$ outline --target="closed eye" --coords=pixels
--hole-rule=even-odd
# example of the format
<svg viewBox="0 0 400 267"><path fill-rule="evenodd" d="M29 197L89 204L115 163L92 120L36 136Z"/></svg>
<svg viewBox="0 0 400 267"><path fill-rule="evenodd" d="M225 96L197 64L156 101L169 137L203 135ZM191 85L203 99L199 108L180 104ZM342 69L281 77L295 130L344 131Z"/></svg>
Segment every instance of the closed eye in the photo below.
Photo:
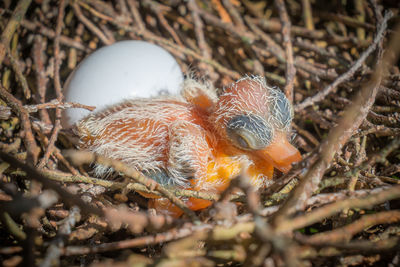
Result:
<svg viewBox="0 0 400 267"><path fill-rule="evenodd" d="M239 115L232 118L228 123L226 128L227 134L229 138L235 146L241 149L248 150L259 150L264 148L269 145L272 139L273 134L273 130L271 126L262 118L258 116L254 115Z"/></svg>

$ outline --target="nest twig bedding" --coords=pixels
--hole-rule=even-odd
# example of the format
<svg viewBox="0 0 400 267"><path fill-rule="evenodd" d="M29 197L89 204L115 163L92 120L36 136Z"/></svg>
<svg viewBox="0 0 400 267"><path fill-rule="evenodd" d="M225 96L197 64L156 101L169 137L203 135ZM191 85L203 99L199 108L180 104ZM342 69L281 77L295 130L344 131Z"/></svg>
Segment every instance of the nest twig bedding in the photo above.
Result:
<svg viewBox="0 0 400 267"><path fill-rule="evenodd" d="M0 176L0 258L4 266L138 265L201 266L311 266L398 265L400 261L400 130L399 5L396 1L357 0L351 1L240 1L230 0L194 1L138 1L130 0L108 1L86 0L54 1L6 1L0 4L0 27L2 32L0 43ZM269 84L280 87L294 106L294 143L302 152L303 158L287 175L277 175L270 187L256 192L242 174L236 177L222 194L165 187L120 162L87 152L68 150L73 147L60 123L61 110L71 108L94 109L89 106L64 101L63 86L68 76L82 59L97 48L127 39L144 40L160 45L174 55L183 71L208 80L218 89L247 74L264 75ZM183 217L175 219L146 208L146 200L136 192L165 196L185 212ZM90 166L80 166L94 161L112 167L120 173L116 180L91 177ZM215 201L210 208L196 213L186 207L181 197L192 197Z"/></svg>

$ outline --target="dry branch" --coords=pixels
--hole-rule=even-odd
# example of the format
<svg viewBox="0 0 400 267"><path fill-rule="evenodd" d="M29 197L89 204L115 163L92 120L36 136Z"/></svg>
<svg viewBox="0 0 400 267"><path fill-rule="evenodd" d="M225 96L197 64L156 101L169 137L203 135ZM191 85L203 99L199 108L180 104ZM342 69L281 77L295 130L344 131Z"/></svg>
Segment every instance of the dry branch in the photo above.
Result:
<svg viewBox="0 0 400 267"><path fill-rule="evenodd" d="M351 136L358 128L367 115L370 108L374 102L382 77L386 74L388 66L392 65L396 60L398 52L398 48L395 44L400 40L400 35L395 35L385 54L379 57L372 77L369 83L364 85L358 96L354 99L353 104L345 111L343 116L336 127L329 134L325 142L320 145L321 157L310 168L301 180L299 184L291 196L276 216L274 222L275 226L281 225L281 221L285 220L291 209L296 209L303 206L307 198L309 198L317 188L325 171L331 163L334 156L343 146ZM390 17L392 16L389 12L385 17ZM378 31L377 36L381 34Z"/></svg>
<svg viewBox="0 0 400 267"><path fill-rule="evenodd" d="M1 151L0 152L0 157L3 161L7 162L12 166L16 168L20 168L21 170L25 171L27 175L27 179L32 179L42 183L43 187L48 188L53 190L62 198L65 203L69 204L76 205L81 208L82 211L86 213L90 213L102 216L103 212L97 208L86 203L81 199L73 194L70 193L64 189L57 183L48 179L48 178L39 172L38 170L31 166L23 163L19 161L13 157Z"/></svg>
<svg viewBox="0 0 400 267"><path fill-rule="evenodd" d="M384 19L380 25L376 34L374 40L370 46L365 50L357 61L353 64L349 70L341 75L332 83L326 87L321 91L315 95L305 100L301 103L295 106L295 111L299 111L324 99L324 98L341 84L346 81L349 80L362 65L370 54L375 50L378 45L382 40L386 32L387 23L393 15L390 11L385 15Z"/></svg>
<svg viewBox="0 0 400 267"><path fill-rule="evenodd" d="M193 221L199 221L195 213L187 207L185 203L174 195L167 189L158 183L154 180L150 179L140 172L134 169L119 161L111 159L89 152L70 151L66 151L65 154L73 161L75 165L85 164L89 164L95 162L104 166L113 168L115 171L123 173L137 182L142 184L146 186L146 188L152 191L154 190L159 192L168 199L174 204L184 211Z"/></svg>
<svg viewBox="0 0 400 267"><path fill-rule="evenodd" d="M0 164L0 256L5 266L42 264L66 266L78 264L96 266L156 265L247 266L318 266L322 264L363 265L395 265L398 260L400 224L398 206L400 188L399 137L400 73L398 62L390 53L397 55L398 46L388 45L388 40L398 40L398 29L392 28L391 13L398 15L399 9L389 1L363 0L326 2L310 1L275 1L275 6L265 1L235 1L231 0L189 1L80 0L64 1L20 1L0 1L0 23L2 30L0 44ZM73 156L73 161L102 163L117 170L110 179L92 178L92 165L75 167L59 152L75 145L65 138L73 133L59 125L60 110L70 108L94 108L63 101L62 84L77 65L96 48L126 39L144 40L161 46L175 56L182 70L211 81L214 88L222 88L245 74L265 75L270 85L280 85L295 104L293 143L301 150L304 159L285 175L276 172L268 187L255 192L243 175L239 175L221 195L211 192L164 187L119 162L90 154L83 160ZM184 209L187 215L178 219L156 214L148 208L146 194L164 197ZM199 198L213 201L211 208L195 213L185 206L186 198ZM40 166L32 167L40 158ZM78 216L77 206L84 216Z"/></svg>
<svg viewBox="0 0 400 267"><path fill-rule="evenodd" d="M7 25L3 31L1 35L0 50L0 65L2 65L6 52L7 49L9 48L10 42L15 31L16 31L20 24L31 3L31 0L20 0L12 15L11 19L8 21Z"/></svg>

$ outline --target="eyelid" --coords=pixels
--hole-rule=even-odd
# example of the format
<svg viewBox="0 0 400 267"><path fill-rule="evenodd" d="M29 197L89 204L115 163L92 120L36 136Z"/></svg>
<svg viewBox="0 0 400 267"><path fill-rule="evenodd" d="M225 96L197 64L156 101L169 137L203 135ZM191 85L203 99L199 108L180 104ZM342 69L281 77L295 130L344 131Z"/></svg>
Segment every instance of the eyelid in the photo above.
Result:
<svg viewBox="0 0 400 267"><path fill-rule="evenodd" d="M239 144L240 144L241 147L248 149L250 149L250 146L247 140L240 135L237 135L237 139Z"/></svg>

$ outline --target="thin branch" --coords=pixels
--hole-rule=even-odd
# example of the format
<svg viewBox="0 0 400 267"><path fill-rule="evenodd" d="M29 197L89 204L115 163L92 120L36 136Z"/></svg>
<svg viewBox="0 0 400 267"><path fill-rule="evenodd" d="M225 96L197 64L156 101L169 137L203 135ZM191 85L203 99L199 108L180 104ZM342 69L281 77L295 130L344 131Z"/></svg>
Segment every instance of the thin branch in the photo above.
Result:
<svg viewBox="0 0 400 267"><path fill-rule="evenodd" d="M167 242L173 240L180 239L188 236L192 234L193 230L186 228L179 229L173 229L169 231L159 234L146 236L114 242L108 243L104 243L100 245L88 247L89 246L71 246L64 248L63 253L64 256L79 255L94 253L98 253L103 252L116 250L129 248L140 247L158 244ZM204 226L201 228L204 229Z"/></svg>
<svg viewBox="0 0 400 267"><path fill-rule="evenodd" d="M12 53L11 51L7 46L6 51L7 55L10 60L12 67L15 72L19 82L22 88L24 95L26 99L30 99L31 97L31 91L29 87L26 79L22 72L20 65L17 58Z"/></svg>
<svg viewBox="0 0 400 267"><path fill-rule="evenodd" d="M327 243L336 243L347 242L351 240L354 235L372 226L379 224L390 224L395 223L400 221L400 211L396 210L386 211L364 216L360 218L360 219L345 226L328 232L318 233L308 238L307 243L310 244L315 245Z"/></svg>
<svg viewBox="0 0 400 267"><path fill-rule="evenodd" d="M66 156L72 160L75 165L84 164L88 164L94 162L102 165L108 167L112 167L115 171L123 173L137 182L142 184L146 186L149 190L154 190L159 192L168 199L174 204L181 209L194 221L199 221L195 213L187 207L185 203L174 195L167 189L155 181L145 176L145 175L138 171L129 167L125 164L117 160L110 159L90 152L69 150L65 152Z"/></svg>
<svg viewBox="0 0 400 267"><path fill-rule="evenodd" d="M306 99L301 103L296 105L294 108L295 112L301 111L303 109L309 106L321 101L336 88L341 84L347 81L352 78L355 73L363 64L369 55L375 50L378 45L382 40L385 34L388 20L392 18L393 14L389 11L385 16L383 21L379 28L371 45L364 51L356 62L351 66L349 70L341 75L335 79L335 81L326 87L321 91L313 96Z"/></svg>
<svg viewBox="0 0 400 267"><path fill-rule="evenodd" d="M51 39L55 38L55 32L51 29L47 27L39 22L33 22L28 20L24 20L21 22L21 26L30 31L36 32ZM70 38L66 36L62 35L61 37L60 35L60 43L66 46L72 47L82 51L89 52L91 51L91 49L87 47L80 42L76 40Z"/></svg>
<svg viewBox="0 0 400 267"><path fill-rule="evenodd" d="M17 5L11 17L3 31L1 35L0 46L0 66L2 65L4 57L6 53L6 49L9 48L10 42L14 33L20 25L21 21L25 15L25 14L31 3L31 0L20 0Z"/></svg>
<svg viewBox="0 0 400 267"><path fill-rule="evenodd" d="M28 159L34 163L36 163L38 158L38 154L40 153L40 148L37 146L34 135L33 136L31 125L29 118L29 114L23 106L20 100L16 98L2 87L0 85L0 98L4 100L11 108L15 113L19 115L21 122L23 132L24 140L28 155Z"/></svg>
<svg viewBox="0 0 400 267"><path fill-rule="evenodd" d="M59 259L61 255L61 252L65 245L64 238L72 233L72 228L80 221L81 217L80 213L79 208L75 207L71 207L71 211L68 216L63 222L59 229L58 234L54 240L52 241L47 250L46 255L43 261L41 262L40 267L49 267L54 265L54 262L57 262L59 266Z"/></svg>
<svg viewBox="0 0 400 267"><path fill-rule="evenodd" d="M57 97L59 103L63 102L63 96L60 78L60 67L61 63L60 48L60 37L63 26L65 4L65 0L60 0L59 9L55 34L54 45L54 86ZM58 134L62 127L61 124L61 118L62 112L60 108L56 108L56 117L55 122L48 145L46 148L44 155L38 165L39 169L43 168L47 163L50 156L53 152L57 138L58 138Z"/></svg>
<svg viewBox="0 0 400 267"><path fill-rule="evenodd" d="M136 191L154 195L159 196L163 195L157 191L150 190L144 185L140 183L125 183L96 178L80 175L72 175L65 173L57 171L43 170L43 172L49 179L57 181L64 183L83 183L97 185L107 188L111 190L120 190L125 189L129 191ZM208 200L215 201L219 199L219 196L215 193L203 191L198 191L176 188L169 189L175 196L180 197L190 197ZM236 201L238 199L233 199Z"/></svg>
<svg viewBox="0 0 400 267"><path fill-rule="evenodd" d="M28 113L32 113L44 110L51 109L57 109L57 108L62 110L72 108L80 108L85 109L91 111L95 110L95 106L91 106L85 105L78 103L73 102L69 102L59 103L57 99L50 102L33 105L27 105L23 106ZM12 109L8 107L4 107L2 108L1 108L4 113L2 118L6 120L10 118L12 113L8 112Z"/></svg>
<svg viewBox="0 0 400 267"><path fill-rule="evenodd" d="M74 2L73 5L74 10L76 15L81 22L101 40L104 44L109 45L113 44L116 41L113 39L109 39L96 25L83 15L82 10L81 10L78 2Z"/></svg>
<svg viewBox="0 0 400 267"><path fill-rule="evenodd" d="M380 54L373 75L368 83L364 84L363 88L353 101L353 105L346 109L342 117L335 128L331 130L325 142L320 145L319 150L323 153L317 161L306 173L288 200L277 214L274 220L274 226L279 227L281 221L285 219L291 209L296 209L303 206L307 198L309 198L316 189L326 169L330 164L334 156L343 146L366 117L370 108L374 102L383 75L386 75L388 68L396 60L400 48L396 44L400 39L400 35L395 35L387 49L388 52L383 55ZM393 15L390 11L386 15L386 21ZM384 22L382 28L387 28ZM378 31L377 35L382 34Z"/></svg>
<svg viewBox="0 0 400 267"><path fill-rule="evenodd" d="M326 205L322 207L312 211L304 215L286 220L280 221L280 224L276 226L276 231L281 232L289 232L295 229L297 229L313 224L340 212L346 209L360 209L373 207L375 205L394 199L400 198L400 186L394 186L375 194L370 194L362 198L351 198L343 200L338 201L331 204Z"/></svg>
<svg viewBox="0 0 400 267"><path fill-rule="evenodd" d="M296 73L296 70L294 66L293 48L291 40L291 24L285 5L284 0L275 0L275 4L279 12L280 18L282 25L282 46L285 47L286 65L286 72L285 76L286 80L286 84L284 90L286 96L292 104L293 102L293 90Z"/></svg>
<svg viewBox="0 0 400 267"><path fill-rule="evenodd" d="M48 79L45 72L45 68L44 64L45 58L44 52L46 47L46 43L43 37L37 34L34 41L33 52L33 61L34 61L37 84L37 90L35 96L36 102L41 104L46 101L46 92ZM47 110L42 110L39 112L41 120L42 121L47 124L52 124Z"/></svg>
<svg viewBox="0 0 400 267"><path fill-rule="evenodd" d="M48 188L53 190L62 198L65 203L78 206L84 213L88 214L103 215L103 211L94 206L90 205L85 202L80 198L74 194L70 193L64 189L57 183L49 179L35 168L27 164L21 162L15 158L1 151L0 152L0 157L4 161L8 162L12 166L15 168L19 168L25 172L26 172L26 179L32 179L42 183L43 187Z"/></svg>
<svg viewBox="0 0 400 267"><path fill-rule="evenodd" d="M313 20L311 4L309 0L302 0L302 6L303 20L305 25L308 30L313 31L314 29L314 24Z"/></svg>

